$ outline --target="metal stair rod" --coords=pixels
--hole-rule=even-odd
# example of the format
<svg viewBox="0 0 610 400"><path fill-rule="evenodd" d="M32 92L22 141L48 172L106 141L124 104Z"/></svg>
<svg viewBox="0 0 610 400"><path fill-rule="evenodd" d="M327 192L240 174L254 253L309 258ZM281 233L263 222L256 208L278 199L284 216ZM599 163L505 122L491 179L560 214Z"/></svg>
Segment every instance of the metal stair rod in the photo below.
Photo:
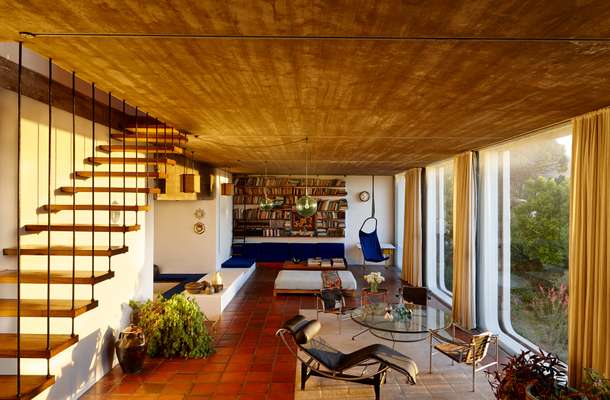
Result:
<svg viewBox="0 0 610 400"><path fill-rule="evenodd" d="M52 60L50 57L48 60L48 142L47 185L48 183L47 200L47 204L51 204L51 169L52 147L52 93L53 71L53 65ZM46 333L46 350L50 352L50 300L51 292L50 294L51 256L51 213L47 213L47 247L49 250L47 253L47 297L46 306L47 310ZM50 359L47 359L47 376L50 376Z"/></svg>
<svg viewBox="0 0 610 400"><path fill-rule="evenodd" d="M135 188L136 186L135 197L136 206L138 206L138 199L139 195L138 190L138 181L137 172L139 171L138 158L138 140L135 141L135 147L136 163L135 165L136 169ZM138 117L139 119L138 110L138 106L136 106L135 109L135 120L136 132L139 136L138 125ZM135 225L138 225L138 212L136 212L135 215Z"/></svg>
<svg viewBox="0 0 610 400"><path fill-rule="evenodd" d="M17 356L16 360L17 364L16 371L16 397L21 398L21 245L20 232L21 220L20 216L21 212L21 162L21 103L22 91L21 87L22 83L23 47L23 43L19 41L19 63L18 67L17 98L17 223L16 227L17 239L17 319Z"/></svg>
<svg viewBox="0 0 610 400"><path fill-rule="evenodd" d="M96 95L95 90L95 83L92 83L91 115L92 125L92 155L94 158L96 154L95 137L95 99ZM93 208L92 206L91 218L92 224L93 226L95 223L95 175L93 172L95 171L95 165L93 164L91 165L92 173L92 194L91 196ZM91 290L91 300L94 301L94 284L93 284L95 273L95 253L96 252L92 251L91 256L91 275L92 279ZM92 229L91 244L92 250L95 245L95 231L96 230Z"/></svg>
<svg viewBox="0 0 610 400"><path fill-rule="evenodd" d="M75 190L76 184L76 131L75 124L76 106L76 75L73 70L72 77L72 173L72 184L73 190ZM71 299L71 306L72 312L74 315L75 305L75 295L76 261L75 251L76 247L76 232L75 228L76 222L76 194L72 198L72 224L73 228L72 233L72 276ZM75 336L75 325L74 316L71 319L71 336Z"/></svg>
<svg viewBox="0 0 610 400"><path fill-rule="evenodd" d="M125 152L126 141L125 137L126 133L125 127L126 119L126 102L123 98L122 109L122 118L123 150L123 208L123 226L127 225L126 224L126 194L125 190L126 184L126 178L125 173L126 171ZM126 244L126 234L127 233L123 232L123 248ZM137 143L137 137L136 140Z"/></svg>
<svg viewBox="0 0 610 400"><path fill-rule="evenodd" d="M112 145L112 121L111 117L112 111L112 95L109 90L108 97L108 142L109 146ZM111 191L109 188L108 193L108 225L109 229L108 236L108 247L111 248L112 244L112 239L111 224L112 222ZM112 168L111 163L108 163L108 187L110 188L112 185L112 179L111 172ZM111 272L111 257L108 257L108 271ZM112 154L112 152L109 152L109 158ZM109 147L109 151L111 148Z"/></svg>
<svg viewBox="0 0 610 400"><path fill-rule="evenodd" d="M147 190L149 187L148 169L149 169L148 161L149 157L149 151L148 146L149 148L148 140L149 142L149 123L148 125L149 115L147 111L145 122L146 120L146 125L145 132L146 140L145 144L146 150L145 173L145 182ZM145 197L146 202L146 206L150 205L149 204L149 197L148 192Z"/></svg>

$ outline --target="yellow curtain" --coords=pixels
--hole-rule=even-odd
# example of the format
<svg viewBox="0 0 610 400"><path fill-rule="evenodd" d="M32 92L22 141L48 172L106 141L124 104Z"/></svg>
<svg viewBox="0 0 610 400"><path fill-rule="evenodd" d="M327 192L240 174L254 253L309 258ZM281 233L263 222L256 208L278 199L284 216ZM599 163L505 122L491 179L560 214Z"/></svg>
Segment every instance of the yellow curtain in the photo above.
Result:
<svg viewBox="0 0 610 400"><path fill-rule="evenodd" d="M415 168L407 171L405 175L405 195L404 230L402 279L412 286L422 286L422 217L421 180L422 168Z"/></svg>
<svg viewBox="0 0 610 400"><path fill-rule="evenodd" d="M472 329L476 327L475 302L476 250L477 204L476 173L475 168L476 156L474 152L466 152L455 157L454 164L453 226L453 322L467 329Z"/></svg>
<svg viewBox="0 0 610 400"><path fill-rule="evenodd" d="M605 109L573 119L572 159L572 175L570 205L569 283L568 330L568 362L570 385L577 386L581 383L583 368L593 368L610 378L610 213L608 209L610 205L610 109Z"/></svg>

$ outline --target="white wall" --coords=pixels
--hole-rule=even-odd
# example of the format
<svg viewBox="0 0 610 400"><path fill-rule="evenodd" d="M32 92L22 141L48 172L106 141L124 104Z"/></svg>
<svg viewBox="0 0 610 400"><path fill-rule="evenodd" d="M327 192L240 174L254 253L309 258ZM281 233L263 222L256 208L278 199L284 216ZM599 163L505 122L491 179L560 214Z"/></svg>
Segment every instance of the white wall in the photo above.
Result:
<svg viewBox="0 0 610 400"><path fill-rule="evenodd" d="M347 175L346 179L348 207L348 211L346 215L346 235L345 239L346 257L349 264L361 264L362 260L361 251L356 247L359 242L358 232L364 219L371 215L371 209L372 199L367 202L361 202L358 197L359 193L365 190L372 194L371 185L372 181L371 176L351 176ZM394 243L394 176L375 176L375 196L376 210L375 215L378 220L378 226L377 230L379 239L381 243ZM366 226L371 226L368 222Z"/></svg>
<svg viewBox="0 0 610 400"><path fill-rule="evenodd" d="M75 331L79 336L79 342L51 360L51 374L56 377L56 383L36 399L73 399L81 395L116 363L113 348L113 336L127 324L130 312L127 303L132 299L144 300L152 297L152 276L151 253L153 239L150 214L139 213L138 222L142 228L138 232L128 233L125 240L130 252L110 259L116 277L95 286L95 298L100 301L97 308L75 319ZM37 208L47 203L47 118L48 106L23 97L22 110L22 223L46 223L48 214L37 214ZM0 210L0 247L11 247L16 245L16 93L0 89L0 186L4 190ZM61 185L71 185L71 114L54 108L53 119L51 203L71 204L73 197L54 191ZM91 122L77 117L76 158L77 169L83 169L83 159L91 154ZM46 318L22 318L22 333L46 333ZM22 360L22 374L46 374L46 360ZM23 284L22 291L23 298L46 298L46 286ZM23 256L22 269L46 268L46 257ZM70 318L55 319L51 320L51 333L70 333ZM71 287L67 285L52 285L52 299L71 299ZM22 244L46 244L47 233L22 235ZM72 245L72 233L53 233L51 237L53 245ZM0 318L0 332L12 332L16 330L16 318ZM71 257L51 257L54 268L71 269ZM72 212L52 214L52 223L72 223ZM0 285L0 297L15 298L16 285ZM76 289L76 299L90 299L92 287L79 285ZM0 269L17 267L15 257L0 256ZM0 373L14 373L16 362L5 360L0 364ZM91 257L77 257L77 269L91 270ZM77 245L91 245L91 233L76 233ZM105 144L107 139L107 127L97 124L98 144ZM78 211L76 223L91 224L91 212ZM95 245L108 245L108 233L95 233ZM96 212L95 224L108 224L108 215L104 212ZM95 269L107 270L107 258L96 257ZM91 203L91 194L77 194L77 203ZM95 194L96 204L105 204L109 201L106 193ZM111 238L113 245L122 245L123 234L114 233ZM135 213L127 213L127 224L135 224ZM111 200L122 204L122 194L112 194ZM98 178L95 186L108 186L107 179ZM128 194L127 204L135 203L135 194ZM143 205L145 196L139 194L138 201ZM90 181L81 181L78 186L88 185ZM133 185L134 181L130 179L127 185ZM138 185L145 186L141 179Z"/></svg>
<svg viewBox="0 0 610 400"><path fill-rule="evenodd" d="M220 196L220 183L229 181L228 175L222 171L215 170L216 187L215 198L208 200L184 201L155 201L155 240L154 259L162 273L210 273L220 268L220 264L230 257L232 234L232 196ZM201 235L196 234L193 229L194 224L199 221L194 214L197 208L202 208L206 216L201 220L206 226L206 231Z"/></svg>

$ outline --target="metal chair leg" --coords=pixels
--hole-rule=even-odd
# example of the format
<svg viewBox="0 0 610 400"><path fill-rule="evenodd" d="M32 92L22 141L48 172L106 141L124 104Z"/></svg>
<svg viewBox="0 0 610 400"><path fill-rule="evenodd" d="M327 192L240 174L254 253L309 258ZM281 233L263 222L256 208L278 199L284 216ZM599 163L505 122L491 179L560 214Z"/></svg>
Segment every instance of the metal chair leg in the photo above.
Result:
<svg viewBox="0 0 610 400"><path fill-rule="evenodd" d="M433 342L433 337L430 333L429 335L429 372L431 375L432 371L432 360Z"/></svg>
<svg viewBox="0 0 610 400"><path fill-rule="evenodd" d="M475 392L475 385L476 367L476 362L472 362L472 391Z"/></svg>

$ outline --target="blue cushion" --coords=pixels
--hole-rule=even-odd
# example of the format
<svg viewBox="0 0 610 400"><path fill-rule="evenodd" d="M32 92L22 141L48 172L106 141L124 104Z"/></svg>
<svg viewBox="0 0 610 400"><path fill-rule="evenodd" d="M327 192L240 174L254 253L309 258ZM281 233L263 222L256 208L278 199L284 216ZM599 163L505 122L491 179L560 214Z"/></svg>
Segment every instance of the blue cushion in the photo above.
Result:
<svg viewBox="0 0 610 400"><path fill-rule="evenodd" d="M332 258L344 258L344 243L317 243L317 256L323 258L327 259Z"/></svg>
<svg viewBox="0 0 610 400"><path fill-rule="evenodd" d="M243 247L241 256L255 259L258 259L258 255L259 243L246 243L242 245Z"/></svg>
<svg viewBox="0 0 610 400"><path fill-rule="evenodd" d="M268 242L266 243L260 243L258 246L258 253L257 260L261 261L270 262L282 262L291 258L289 244L287 243Z"/></svg>
<svg viewBox="0 0 610 400"><path fill-rule="evenodd" d="M255 262L255 259L247 257L237 256L233 256L227 260L223 263L221 265L222 268L248 268L252 266Z"/></svg>
<svg viewBox="0 0 610 400"><path fill-rule="evenodd" d="M301 261L316 257L317 252L316 250L317 248L315 243L290 243L290 259L296 258Z"/></svg>

